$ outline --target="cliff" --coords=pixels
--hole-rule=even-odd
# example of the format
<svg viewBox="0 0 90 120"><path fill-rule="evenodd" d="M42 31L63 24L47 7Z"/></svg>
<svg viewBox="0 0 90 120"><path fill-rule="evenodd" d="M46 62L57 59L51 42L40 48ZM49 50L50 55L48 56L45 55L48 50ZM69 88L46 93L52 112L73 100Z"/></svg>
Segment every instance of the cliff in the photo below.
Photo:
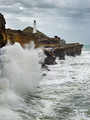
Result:
<svg viewBox="0 0 90 120"><path fill-rule="evenodd" d="M18 42L23 46L27 43L29 43L32 39L36 45L36 47L53 47L54 48L56 46L60 46L60 38L58 37L50 38L44 35L44 34L40 32L36 33L28 32L24 31L26 30L28 29L23 30L23 31L19 30L6 29L7 37L7 39L9 39L13 45L14 42Z"/></svg>
<svg viewBox="0 0 90 120"><path fill-rule="evenodd" d="M14 42L18 42L20 43L22 47L25 47L23 46L33 40L36 45L36 47L42 47L44 48L44 52L46 55L47 56L44 62L44 66L46 64L55 64L55 58L58 57L59 57L60 60L64 60L65 59L65 55L72 56L80 55L83 47L83 44L76 43L68 44L67 45L66 41L57 36L55 36L52 38L51 38L47 36L41 32L37 30L37 33L32 33L33 29L32 27L28 27L23 30L24 31L18 30L6 29L5 26L6 22L2 14L0 12L0 47L2 47L6 45L8 39L11 43L12 44L16 43Z"/></svg>
<svg viewBox="0 0 90 120"><path fill-rule="evenodd" d="M35 34L29 33L24 32L20 30L16 30L6 29L7 36L7 40L8 38L10 40L12 44L16 42L18 42L22 45L20 46L23 46L33 40L36 45L37 46L38 46L38 42L37 42L40 35L36 33Z"/></svg>
<svg viewBox="0 0 90 120"><path fill-rule="evenodd" d="M0 12L0 48L4 46L6 44L7 40L6 31L5 26L6 22L2 14Z"/></svg>
<svg viewBox="0 0 90 120"><path fill-rule="evenodd" d="M76 57L74 56L79 55L80 55L83 47L83 44L75 43L71 43L73 44L67 44L63 46L55 48L53 51L53 53L57 58L58 56L60 60L65 60L65 55L70 56Z"/></svg>

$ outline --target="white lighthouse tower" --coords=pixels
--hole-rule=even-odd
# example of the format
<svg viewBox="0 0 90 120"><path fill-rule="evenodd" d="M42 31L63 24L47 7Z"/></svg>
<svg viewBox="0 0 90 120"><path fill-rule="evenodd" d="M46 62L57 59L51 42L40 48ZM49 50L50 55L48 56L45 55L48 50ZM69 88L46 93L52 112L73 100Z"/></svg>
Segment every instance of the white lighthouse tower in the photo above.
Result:
<svg viewBox="0 0 90 120"><path fill-rule="evenodd" d="M33 25L33 33L37 33L36 28L36 20L34 20Z"/></svg>

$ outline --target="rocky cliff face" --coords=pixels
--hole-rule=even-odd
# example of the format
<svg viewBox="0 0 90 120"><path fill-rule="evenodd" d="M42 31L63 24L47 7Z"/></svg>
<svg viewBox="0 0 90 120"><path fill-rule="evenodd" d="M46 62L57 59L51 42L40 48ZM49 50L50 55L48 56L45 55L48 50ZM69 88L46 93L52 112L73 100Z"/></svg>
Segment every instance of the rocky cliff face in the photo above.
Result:
<svg viewBox="0 0 90 120"><path fill-rule="evenodd" d="M5 26L6 22L2 14L0 12L0 48L4 46L6 44L7 40L6 31Z"/></svg>
<svg viewBox="0 0 90 120"><path fill-rule="evenodd" d="M44 61L44 64L52 65L57 63L55 63L56 56L55 58L54 54L52 54L52 52L48 50L44 50L45 55L47 56Z"/></svg>
<svg viewBox="0 0 90 120"><path fill-rule="evenodd" d="M44 52L46 55L47 56L44 62L44 64L55 64L55 58L58 57L59 57L60 60L65 60L65 55L72 56L80 55L82 50L83 45L78 43L68 44L67 45L66 41L57 36L56 36L53 38L48 37L44 34L42 32L38 31L38 33L33 33L30 31L28 31L33 29L30 27L28 27L22 31L21 30L17 30L5 29L5 26L6 22L2 14L0 12L0 47L2 47L6 44L8 39L11 43L12 44L16 42L19 42L24 48L24 45L28 43L33 40L36 45L36 47L45 47Z"/></svg>
<svg viewBox="0 0 90 120"><path fill-rule="evenodd" d="M48 48L50 47L53 48L56 46L60 46L60 40L59 39L51 38L44 39L42 38L43 39L38 39L39 46L45 47Z"/></svg>
<svg viewBox="0 0 90 120"><path fill-rule="evenodd" d="M67 44L63 46L56 48L53 50L53 54L58 57L59 57L60 60L65 60L65 55L71 56L75 57L76 55L80 55L83 47L83 44L75 43L71 44Z"/></svg>
<svg viewBox="0 0 90 120"><path fill-rule="evenodd" d="M36 47L53 47L54 48L56 46L60 46L60 38L51 38L47 37L43 34L27 32L19 30L14 30L9 29L5 30L7 31L7 39L9 39L13 45L14 42L18 42L23 46L27 43L29 43L32 39L36 45Z"/></svg>
<svg viewBox="0 0 90 120"><path fill-rule="evenodd" d="M36 33L32 34L34 33L27 33L20 30L14 30L9 29L5 30L7 31L7 39L9 39L10 40L12 44L16 42L18 42L23 46L33 40L36 45L36 48L38 46L38 42L37 42L40 35Z"/></svg>

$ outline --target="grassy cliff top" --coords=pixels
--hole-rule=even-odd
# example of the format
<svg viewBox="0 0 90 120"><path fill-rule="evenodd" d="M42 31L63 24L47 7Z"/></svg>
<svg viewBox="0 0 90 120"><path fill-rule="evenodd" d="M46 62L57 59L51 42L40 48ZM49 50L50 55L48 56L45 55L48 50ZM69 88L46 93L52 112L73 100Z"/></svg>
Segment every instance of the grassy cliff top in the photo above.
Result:
<svg viewBox="0 0 90 120"><path fill-rule="evenodd" d="M33 28L29 26L30 27L26 27L23 31L23 32L32 33L33 33ZM45 37L46 38L50 38L47 36L43 33L38 30L37 29L37 33Z"/></svg>

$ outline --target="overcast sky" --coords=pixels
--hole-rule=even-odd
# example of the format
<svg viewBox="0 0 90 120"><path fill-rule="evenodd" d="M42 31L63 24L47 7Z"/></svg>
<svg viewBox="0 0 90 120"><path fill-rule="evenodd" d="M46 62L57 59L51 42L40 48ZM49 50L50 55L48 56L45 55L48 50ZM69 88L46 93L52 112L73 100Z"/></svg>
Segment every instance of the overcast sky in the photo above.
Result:
<svg viewBox="0 0 90 120"><path fill-rule="evenodd" d="M56 35L67 41L67 43L78 42L86 44L90 44L90 0L0 0L0 12L3 13L4 16L6 20L6 26L7 28L18 29L23 29L28 26L33 26L33 20L36 20L37 22L37 29L41 31L47 35L48 36L52 37Z"/></svg>

